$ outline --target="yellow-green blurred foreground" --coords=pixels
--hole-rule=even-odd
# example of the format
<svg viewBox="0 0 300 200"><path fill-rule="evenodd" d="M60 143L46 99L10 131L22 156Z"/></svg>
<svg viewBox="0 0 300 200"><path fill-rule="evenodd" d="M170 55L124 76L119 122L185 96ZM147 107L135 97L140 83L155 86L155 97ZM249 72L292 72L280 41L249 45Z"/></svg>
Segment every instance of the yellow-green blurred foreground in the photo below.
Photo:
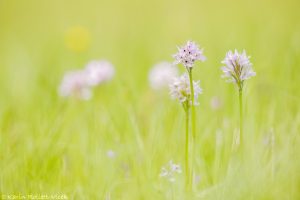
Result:
<svg viewBox="0 0 300 200"><path fill-rule="evenodd" d="M0 194L2 199L32 199L40 195L65 195L68 199L145 200L175 199L248 200L300 200L300 135L300 2L296 0L230 0L226 1L132 0L63 1L59 0L0 0ZM184 190L184 173L177 176L174 185L159 177L161 167L171 160L181 165L184 171L184 112L179 103L170 99L168 91L156 92L149 87L148 72L153 65L162 60L173 62L171 55L177 51L176 46L184 44L189 38L202 45L208 60L203 63L198 63L194 70L194 78L200 80L203 93L199 98L200 104L197 108L197 142L194 192L190 194ZM108 59L116 66L116 75L112 81L95 89L93 98L89 101L61 98L56 91L66 70L81 68L92 59ZM238 131L238 93L234 85L226 83L221 77L221 63L227 51L235 48L239 50L246 49L257 75L247 82L244 93L245 147L242 157L234 157L235 147L232 140ZM211 106L213 98L221 104L217 109Z"/></svg>

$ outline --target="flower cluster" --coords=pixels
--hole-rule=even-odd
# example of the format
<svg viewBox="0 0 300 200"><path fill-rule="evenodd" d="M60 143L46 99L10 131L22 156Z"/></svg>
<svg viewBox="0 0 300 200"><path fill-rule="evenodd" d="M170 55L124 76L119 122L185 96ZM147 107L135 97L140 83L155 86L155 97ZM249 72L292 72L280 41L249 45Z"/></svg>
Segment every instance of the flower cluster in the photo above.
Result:
<svg viewBox="0 0 300 200"><path fill-rule="evenodd" d="M149 73L149 77L150 86L154 89L156 90L165 88L166 87L172 82L173 78L177 76L178 74L178 69L172 63L166 62L160 62L153 67Z"/></svg>
<svg viewBox="0 0 300 200"><path fill-rule="evenodd" d="M179 47L178 48L178 52L174 55L173 56L175 60L175 64L182 64L188 69L193 67L195 62L195 61L199 60L200 61L205 61L206 59L206 58L203 54L203 49L199 49L198 45L195 43L191 41L188 41L185 46Z"/></svg>
<svg viewBox="0 0 300 200"><path fill-rule="evenodd" d="M176 164L174 164L172 160L170 161L169 161L168 165L163 167L162 166L161 172L159 176L162 177L166 178L167 180L171 182L175 182L176 178L175 180L175 176L176 172L178 174L182 173L182 171L180 165Z"/></svg>
<svg viewBox="0 0 300 200"><path fill-rule="evenodd" d="M173 84L170 84L170 94L173 99L178 99L180 102L184 104L184 103L189 102L189 105L191 105L191 94L190 83L188 75L186 73L181 76L176 78L174 78ZM194 93L194 104L198 106L198 102L197 102L199 94L202 94L202 89L199 84L201 82L199 81L193 81Z"/></svg>
<svg viewBox="0 0 300 200"><path fill-rule="evenodd" d="M226 65L221 68L224 74L223 74L222 78L227 78L228 82L232 82L236 83L239 87L241 89L242 89L244 80L246 80L256 75L252 68L252 64L249 59L250 57L246 55L245 49L242 53L239 53L236 49L234 52L230 51L227 53L225 58L222 62L222 64Z"/></svg>
<svg viewBox="0 0 300 200"><path fill-rule="evenodd" d="M59 88L59 92L60 96L65 97L72 96L80 99L89 100L92 96L92 87L96 86L109 80L113 78L114 72L114 68L112 64L107 61L90 61L84 69L80 70L76 70L67 72L64 76Z"/></svg>

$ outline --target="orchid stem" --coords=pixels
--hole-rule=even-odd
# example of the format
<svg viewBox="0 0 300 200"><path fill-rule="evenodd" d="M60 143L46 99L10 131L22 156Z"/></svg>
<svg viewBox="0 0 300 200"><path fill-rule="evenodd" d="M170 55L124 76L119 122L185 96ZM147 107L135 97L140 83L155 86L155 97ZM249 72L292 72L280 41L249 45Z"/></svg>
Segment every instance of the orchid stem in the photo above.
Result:
<svg viewBox="0 0 300 200"><path fill-rule="evenodd" d="M185 107L186 119L186 139L185 143L186 141L185 148L185 160L186 176L186 189L190 188L189 187L189 182L190 182L189 178L190 176L189 161L189 106L187 105L186 109Z"/></svg>
<svg viewBox="0 0 300 200"><path fill-rule="evenodd" d="M243 94L242 89L241 87L239 90L239 98L240 114L240 144L239 144L242 148L243 146L243 96L242 98Z"/></svg>
<svg viewBox="0 0 300 200"><path fill-rule="evenodd" d="M189 74L190 85L191 95L191 114L192 130L192 147L191 164L191 175L190 173L192 184L193 182L193 178L194 160L195 155L196 139L196 115L194 101L194 90L193 81L192 72L192 68L191 68L188 70Z"/></svg>

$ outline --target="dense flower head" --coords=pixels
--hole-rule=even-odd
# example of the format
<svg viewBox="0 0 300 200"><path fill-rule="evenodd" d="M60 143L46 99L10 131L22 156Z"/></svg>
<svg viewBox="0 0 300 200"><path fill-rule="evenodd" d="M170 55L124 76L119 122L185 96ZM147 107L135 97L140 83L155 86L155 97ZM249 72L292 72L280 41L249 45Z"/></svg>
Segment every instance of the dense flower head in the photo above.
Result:
<svg viewBox="0 0 300 200"><path fill-rule="evenodd" d="M154 89L162 89L167 87L178 74L178 70L176 66L175 67L172 63L166 62L161 62L153 66L149 73L149 78L150 86Z"/></svg>
<svg viewBox="0 0 300 200"><path fill-rule="evenodd" d="M169 181L171 182L175 182L176 178L175 180L175 176L176 172L178 174L182 173L182 171L180 165L173 163L172 159L171 161L169 161L168 165L163 167L162 167L160 175L160 177L164 177L165 178Z"/></svg>
<svg viewBox="0 0 300 200"><path fill-rule="evenodd" d="M244 49L242 53L239 53L236 49L234 52L230 51L227 53L225 59L221 62L226 66L222 66L221 70L222 70L224 74L223 75L222 77L227 79L229 82L233 82L236 83L241 89L243 86L243 81L248 79L256 75L252 68L252 64L249 59L250 59L250 57L246 55L246 53Z"/></svg>
<svg viewBox="0 0 300 200"><path fill-rule="evenodd" d="M174 78L173 83L170 84L170 94L173 99L177 99L182 103L190 102L189 103L190 106L191 104L191 98L190 81L188 76L186 73L181 76L176 78ZM200 84L200 81L193 81L194 93L194 104L196 105L199 103L197 102L199 94L202 94L202 89L199 84Z"/></svg>
<svg viewBox="0 0 300 200"><path fill-rule="evenodd" d="M59 88L59 94L64 97L73 96L77 98L86 100L90 99L92 95L91 90L88 84L88 81L87 76L85 71L81 70L76 70L74 71L70 71L65 74Z"/></svg>
<svg viewBox="0 0 300 200"><path fill-rule="evenodd" d="M173 56L175 59L175 64L182 64L187 68L192 68L197 60L201 61L205 61L206 59L206 58L203 54L203 49L200 49L196 43L192 41L188 41L184 46L180 47L178 47L178 52L174 55Z"/></svg>
<svg viewBox="0 0 300 200"><path fill-rule="evenodd" d="M88 83L92 86L98 85L99 84L110 80L113 78L115 71L113 66L110 62L103 60L97 61L99 60L94 60L92 61L91 61L87 64L85 69L88 77Z"/></svg>

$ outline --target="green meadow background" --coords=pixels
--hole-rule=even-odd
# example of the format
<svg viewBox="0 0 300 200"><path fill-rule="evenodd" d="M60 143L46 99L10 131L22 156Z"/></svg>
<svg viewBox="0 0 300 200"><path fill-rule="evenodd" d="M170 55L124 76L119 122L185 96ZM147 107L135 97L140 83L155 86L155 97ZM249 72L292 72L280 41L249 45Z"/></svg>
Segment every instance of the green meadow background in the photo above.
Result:
<svg viewBox="0 0 300 200"><path fill-rule="evenodd" d="M9 195L50 194L65 194L70 199L103 199L107 200L160 199L190 199L233 200L237 199L288 200L300 199L300 29L300 2L296 0L228 0L224 1L180 0L93 0L86 1L56 0L0 0L0 192L3 200ZM197 64L193 72L195 79L200 79L203 92L199 99L200 104L197 108L197 117L196 181L193 195L187 196L184 187L184 173L177 176L175 184L171 184L159 177L161 167L172 160L184 167L184 112L179 103L170 99L167 91L154 91L149 87L148 73L152 66L162 60L173 62L171 55L177 51L176 46L184 44L188 40L194 40L202 46L207 57L207 62ZM82 69L91 59L106 59L112 61L117 71L112 81L95 89L93 98L89 101L60 98L57 89L65 72L72 69ZM241 159L234 158L235 136L238 131L238 92L234 85L226 83L221 77L220 63L227 51L236 49L241 50L245 49L250 56L257 76L247 81L244 93L244 122L245 150ZM211 106L212 99L218 99L220 105L217 109ZM106 155L109 149L116 153L113 159ZM179 66L183 73L185 68Z"/></svg>

